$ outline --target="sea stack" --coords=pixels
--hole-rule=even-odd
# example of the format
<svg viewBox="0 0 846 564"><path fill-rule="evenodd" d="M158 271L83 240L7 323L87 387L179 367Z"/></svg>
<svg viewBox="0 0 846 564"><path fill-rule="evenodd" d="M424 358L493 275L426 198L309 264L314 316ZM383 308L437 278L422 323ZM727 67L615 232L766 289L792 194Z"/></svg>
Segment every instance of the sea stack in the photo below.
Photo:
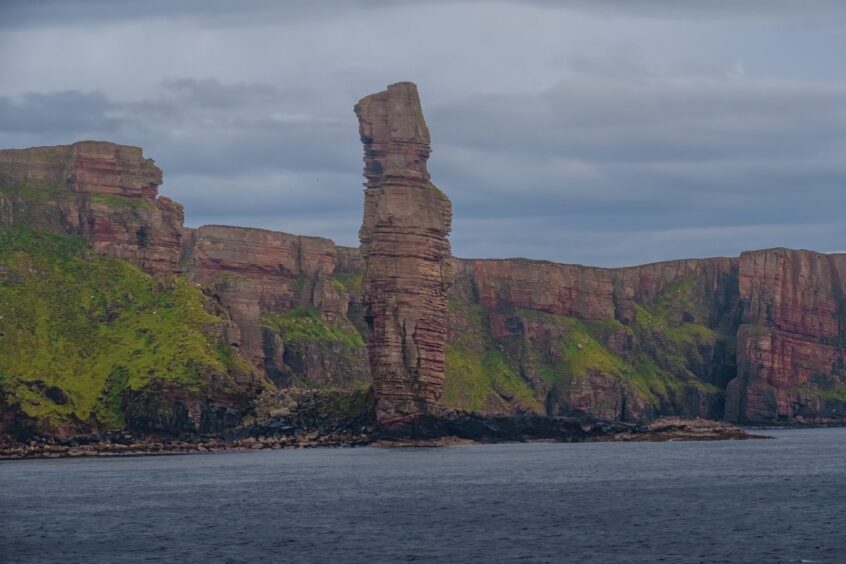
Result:
<svg viewBox="0 0 846 564"><path fill-rule="evenodd" d="M444 381L447 302L446 293L452 279L450 263L451 251L447 237L451 227L452 206L448 197L432 184L426 165L430 152L430 136L423 117L416 86L408 81L390 85L385 91L365 97L355 107L364 152L365 200L363 225L360 231L361 251L364 262L363 299L370 331L368 350L377 405L377 420L383 432L415 438L419 433L414 423L438 411Z"/></svg>

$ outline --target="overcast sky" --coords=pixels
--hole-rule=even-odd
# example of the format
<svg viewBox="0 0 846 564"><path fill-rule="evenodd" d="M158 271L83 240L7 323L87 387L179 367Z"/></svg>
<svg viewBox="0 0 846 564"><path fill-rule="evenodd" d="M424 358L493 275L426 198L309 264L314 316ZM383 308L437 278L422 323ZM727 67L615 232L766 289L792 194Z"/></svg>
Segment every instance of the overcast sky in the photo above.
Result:
<svg viewBox="0 0 846 564"><path fill-rule="evenodd" d="M829 251L846 250L846 2L839 0L580 0L504 2L333 0L302 1L0 0L0 148L23 147L99 139L140 146L166 173L161 193L185 204L187 225L233 224L330 237L340 244L355 245L362 214L361 148L352 106L360 98L403 79L417 82L432 138L432 180L454 200L453 254L463 257L526 257L604 266L622 266L666 259L737 254L742 250L779 246Z"/></svg>

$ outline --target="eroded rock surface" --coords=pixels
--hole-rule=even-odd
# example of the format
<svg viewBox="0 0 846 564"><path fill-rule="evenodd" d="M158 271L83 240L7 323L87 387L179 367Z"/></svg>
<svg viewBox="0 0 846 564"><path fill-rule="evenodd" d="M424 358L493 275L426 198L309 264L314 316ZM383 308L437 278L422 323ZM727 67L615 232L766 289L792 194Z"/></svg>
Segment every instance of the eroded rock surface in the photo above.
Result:
<svg viewBox="0 0 846 564"><path fill-rule="evenodd" d="M737 334L737 377L728 384L726 415L729 420L777 422L807 420L821 422L846 420L846 324L843 277L846 272L846 255L832 255L784 249L744 252L739 259L740 271L739 287L743 310L743 322Z"/></svg>
<svg viewBox="0 0 846 564"><path fill-rule="evenodd" d="M624 269L605 269L519 259L497 260L455 260L456 278L450 293L446 399L452 406L492 413L531 412L549 415L588 415L608 420L648 420L658 416L675 414L691 417L721 417L726 383L733 375L733 342L737 321L737 268L735 259L717 259L665 262Z"/></svg>
<svg viewBox="0 0 846 564"><path fill-rule="evenodd" d="M183 216L182 206L168 198L158 196L158 187L162 181L162 172L151 159L144 159L141 148L96 141L84 141L64 146L0 150L0 224L32 226L62 233L82 235L98 252L135 263L149 273L178 272Z"/></svg>
<svg viewBox="0 0 846 564"><path fill-rule="evenodd" d="M448 198L430 182L426 164L430 152L428 131L422 113L416 87L410 83L397 83L382 92L364 98L355 106L364 152L366 182L364 220L360 231L361 253L364 261L363 301L370 327L369 354L379 423L386 428L407 426L418 416L431 412L440 405L444 375L446 327L446 292L452 280L448 235L451 227L451 204Z"/></svg>
<svg viewBox="0 0 846 564"><path fill-rule="evenodd" d="M490 416L589 418L642 422L665 416L700 417L759 423L841 423L846 421L846 255L775 249L744 253L741 257L671 261L616 270L525 260L463 260L450 257L451 202L428 180L429 137L414 84L400 83L360 101L356 108L364 150L365 206L360 249L336 246L331 240L256 229L218 226L183 229L182 206L158 194L163 172L137 148L90 140L64 146L0 151L0 226L81 236L87 244L68 264L94 264L91 251L132 262L155 277L156 292L166 296L176 288L192 299L171 300L211 313L215 320L194 328L210 339L191 354L204 360L200 383L160 386L155 380L132 393L105 393L85 399L104 413L121 415L127 428L135 431L215 432L232 425L247 411L260 387L360 389L373 380L380 426L410 436L445 417L441 407ZM11 324L24 316L21 297L6 302L4 338L24 338L8 349L23 359L37 349L39 370L0 381L0 430L20 427L25 403L33 413L76 414L75 430L89 424L61 379L80 370L55 368L74 355L27 342L50 343L52 324ZM53 308L60 323L86 314L85 329L114 328L120 315L139 309L140 290L120 291L101 301L92 282L68 308ZM42 251L0 265L6 287L50 278ZM146 277L130 267L123 281L147 287ZM128 340L149 338L146 326L119 336ZM121 372L96 376L120 384ZM149 316L163 313L150 297ZM92 359L90 349L81 347L80 362Z"/></svg>
<svg viewBox="0 0 846 564"><path fill-rule="evenodd" d="M348 316L349 290L335 275L338 250L331 240L315 237L306 237L259 229L219 226L204 226L197 229L186 229L182 263L189 277L212 293L228 310L233 323L227 327L227 342L239 348L248 359L278 385L325 386L346 387L369 379L364 341ZM343 267L352 259L344 259Z"/></svg>

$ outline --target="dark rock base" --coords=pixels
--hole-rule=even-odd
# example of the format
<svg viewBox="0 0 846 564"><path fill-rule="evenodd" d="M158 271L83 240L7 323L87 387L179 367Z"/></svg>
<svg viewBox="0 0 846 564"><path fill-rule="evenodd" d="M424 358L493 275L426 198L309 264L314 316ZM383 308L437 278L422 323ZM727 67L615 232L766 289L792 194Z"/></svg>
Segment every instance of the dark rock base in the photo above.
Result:
<svg viewBox="0 0 846 564"><path fill-rule="evenodd" d="M466 412L446 412L441 415L422 416L396 423L389 428L380 428L377 433L379 441L412 444L416 442L423 444L449 437L480 443L544 441L567 442L606 441L712 440L762 438L766 437L749 434L741 428L728 423L708 420L672 418L658 420L652 423L632 423L617 421L603 421L587 418L549 417L532 414L512 416L487 416Z"/></svg>

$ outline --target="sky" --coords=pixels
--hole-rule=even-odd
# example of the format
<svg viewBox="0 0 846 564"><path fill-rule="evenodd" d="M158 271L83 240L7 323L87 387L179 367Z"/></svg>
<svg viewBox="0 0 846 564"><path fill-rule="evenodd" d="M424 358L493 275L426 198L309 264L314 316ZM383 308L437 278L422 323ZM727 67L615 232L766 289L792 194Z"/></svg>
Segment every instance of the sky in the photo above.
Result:
<svg viewBox="0 0 846 564"><path fill-rule="evenodd" d="M524 257L601 266L622 266L680 258L736 255L745 250L782 246L830 252L846 250L846 2L839 0L533 0L520 1L320 0L282 2L267 0L0 0L0 148L20 148L95 139L140 146L165 172L160 192L184 204L187 225L229 224L328 237L343 245L357 246L363 201L361 147L352 106L362 97L401 80L416 82L433 142L429 167L433 181L454 203L453 253L462 258Z"/></svg>

